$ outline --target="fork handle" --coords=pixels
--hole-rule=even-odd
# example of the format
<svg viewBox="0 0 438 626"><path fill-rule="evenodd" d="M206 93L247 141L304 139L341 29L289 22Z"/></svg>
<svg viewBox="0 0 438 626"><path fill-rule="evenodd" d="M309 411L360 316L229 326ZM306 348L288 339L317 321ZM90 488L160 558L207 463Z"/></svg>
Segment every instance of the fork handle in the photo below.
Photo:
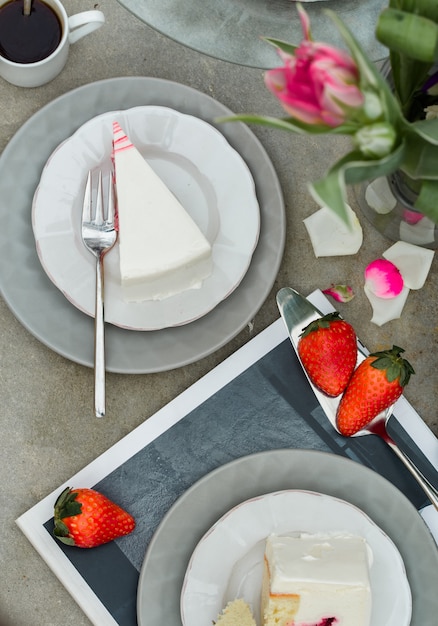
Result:
<svg viewBox="0 0 438 626"><path fill-rule="evenodd" d="M418 483L428 497L433 506L438 510L438 492L423 475L413 463L389 436L386 442L403 463Z"/></svg>
<svg viewBox="0 0 438 626"><path fill-rule="evenodd" d="M94 393L95 413L96 417L103 417L105 414L105 353L104 330L104 304L103 295L104 283L103 260L102 254L97 257L96 268L96 283L95 306L95 334L94 357Z"/></svg>

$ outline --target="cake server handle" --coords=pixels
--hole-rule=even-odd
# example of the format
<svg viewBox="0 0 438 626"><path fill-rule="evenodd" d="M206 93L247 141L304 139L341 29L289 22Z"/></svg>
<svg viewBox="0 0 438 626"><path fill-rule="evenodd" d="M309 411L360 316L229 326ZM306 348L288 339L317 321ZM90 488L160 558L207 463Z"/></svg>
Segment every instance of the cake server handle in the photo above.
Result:
<svg viewBox="0 0 438 626"><path fill-rule="evenodd" d="M434 507L438 512L438 492L432 484L431 484L410 459L388 435L386 438L384 436L385 441L402 462L421 487Z"/></svg>

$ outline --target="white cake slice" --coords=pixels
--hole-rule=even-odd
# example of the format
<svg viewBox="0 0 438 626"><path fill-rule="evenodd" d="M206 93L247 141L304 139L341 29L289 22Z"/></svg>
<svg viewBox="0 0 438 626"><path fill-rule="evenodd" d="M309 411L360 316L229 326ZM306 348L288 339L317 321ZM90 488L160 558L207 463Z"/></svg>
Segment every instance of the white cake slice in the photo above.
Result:
<svg viewBox="0 0 438 626"><path fill-rule="evenodd" d="M128 302L139 302L147 300L160 300L193 288L199 288L212 271L212 250L209 243L191 217L131 142L118 123L113 122L113 152L118 213L120 269L123 297Z"/></svg>
<svg viewBox="0 0 438 626"><path fill-rule="evenodd" d="M309 624L317 626L369 626L371 615L371 596L369 574L369 554L365 540L360 537L349 535L322 535L302 534L298 536L271 536L266 539L261 613L263 617L262 626L283 626Z"/></svg>

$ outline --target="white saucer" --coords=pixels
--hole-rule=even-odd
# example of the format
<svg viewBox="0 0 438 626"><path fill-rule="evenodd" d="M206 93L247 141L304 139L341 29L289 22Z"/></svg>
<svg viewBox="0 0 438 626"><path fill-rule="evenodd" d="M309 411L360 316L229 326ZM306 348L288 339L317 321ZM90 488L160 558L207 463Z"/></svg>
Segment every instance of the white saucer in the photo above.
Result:
<svg viewBox="0 0 438 626"><path fill-rule="evenodd" d="M300 531L315 533L346 532L364 537L372 551L372 563L370 569L372 600L371 626L410 626L412 607L411 593L402 559L392 540L360 509L345 501L320 493L297 490L287 490L272 493L248 500L238 505L224 515L203 537L193 553L185 576L181 597L181 616L184 626L202 626L213 623L227 602L238 597L244 598L252 608L257 624L261 624L259 609L265 539L270 534L282 535Z"/></svg>
<svg viewBox="0 0 438 626"><path fill-rule="evenodd" d="M258 240L260 228L260 213L252 176L244 160L215 128L201 119L161 106L143 106L121 111L114 111L95 117L82 126L53 152L44 169L33 201L32 224L40 261L48 276L74 306L90 315L94 315L94 258L83 246L80 235L80 220L83 191L88 170L98 167L109 170L112 144L112 121L117 120L133 142L191 215L213 246L213 272L200 289L188 291L164 300L130 304L123 301L118 270L118 245L105 258L105 319L114 325L133 330L155 330L186 324L205 315L237 288L246 273Z"/></svg>

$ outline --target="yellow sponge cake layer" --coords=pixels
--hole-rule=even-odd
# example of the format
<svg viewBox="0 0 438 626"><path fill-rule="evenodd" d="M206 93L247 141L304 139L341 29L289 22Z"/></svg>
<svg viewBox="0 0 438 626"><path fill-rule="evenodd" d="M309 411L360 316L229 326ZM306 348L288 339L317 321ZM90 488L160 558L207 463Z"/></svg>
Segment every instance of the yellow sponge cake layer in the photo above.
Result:
<svg viewBox="0 0 438 626"><path fill-rule="evenodd" d="M235 601L229 602L215 623L218 626L256 626L256 623L252 615L249 605L242 599L236 599Z"/></svg>

